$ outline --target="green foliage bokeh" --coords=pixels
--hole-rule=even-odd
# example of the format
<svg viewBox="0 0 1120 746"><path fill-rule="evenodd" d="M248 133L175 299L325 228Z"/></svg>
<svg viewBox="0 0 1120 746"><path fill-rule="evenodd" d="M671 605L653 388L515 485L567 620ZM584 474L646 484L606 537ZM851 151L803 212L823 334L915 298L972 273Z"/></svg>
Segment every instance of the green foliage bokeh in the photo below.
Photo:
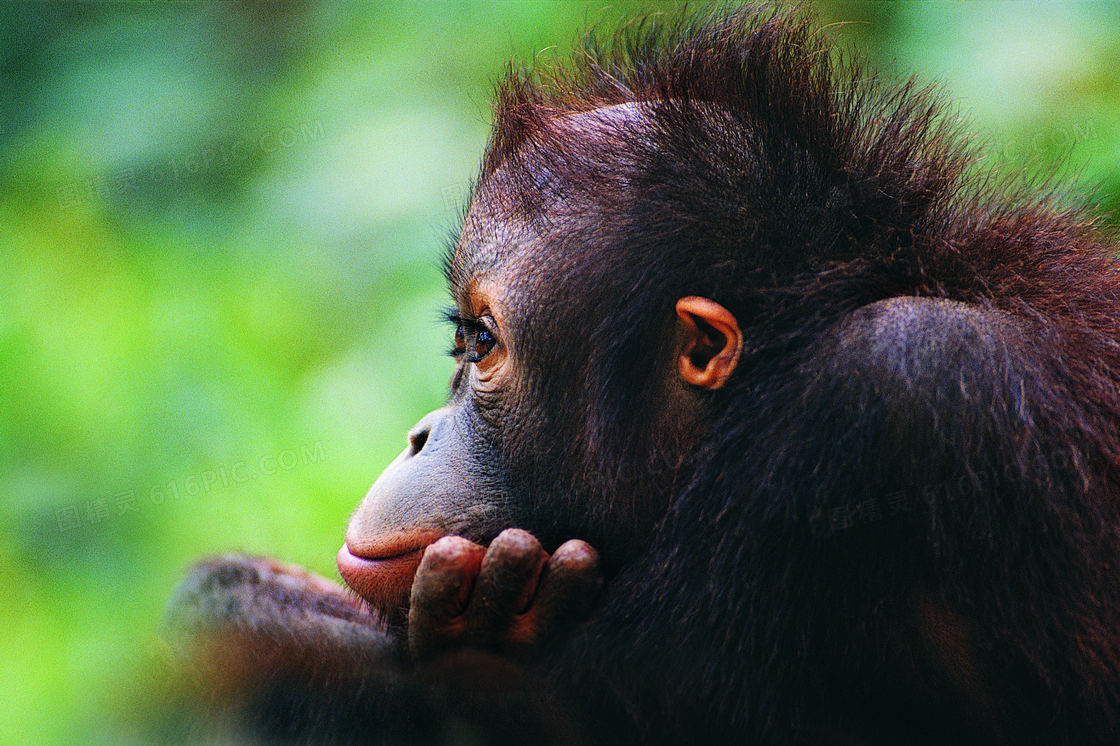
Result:
<svg viewBox="0 0 1120 746"><path fill-rule="evenodd" d="M439 255L459 216L488 133L490 87L508 60L565 51L584 28L677 4L540 0L419 2L165 2L10 3L0 6L0 626L0 742L65 743L118 733L107 725L148 682L165 602L191 560L220 551L267 553L335 578L334 559L350 511L383 466L402 448L407 427L442 401L449 373ZM1002 168L1066 175L1108 216L1120 209L1120 18L1114 4L935 3L844 2L817 6L842 44L860 49L890 76L939 79Z"/></svg>

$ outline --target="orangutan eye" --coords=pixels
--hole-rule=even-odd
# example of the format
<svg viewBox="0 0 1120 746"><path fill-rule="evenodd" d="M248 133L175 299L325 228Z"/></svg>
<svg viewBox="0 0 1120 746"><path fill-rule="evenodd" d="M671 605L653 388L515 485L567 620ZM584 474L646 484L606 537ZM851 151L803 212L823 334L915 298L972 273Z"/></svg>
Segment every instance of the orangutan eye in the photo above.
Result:
<svg viewBox="0 0 1120 746"><path fill-rule="evenodd" d="M485 359L497 345L498 341L495 335L482 320L469 318L448 312L447 317L449 321L455 325L454 347L450 354L457 362L477 363Z"/></svg>

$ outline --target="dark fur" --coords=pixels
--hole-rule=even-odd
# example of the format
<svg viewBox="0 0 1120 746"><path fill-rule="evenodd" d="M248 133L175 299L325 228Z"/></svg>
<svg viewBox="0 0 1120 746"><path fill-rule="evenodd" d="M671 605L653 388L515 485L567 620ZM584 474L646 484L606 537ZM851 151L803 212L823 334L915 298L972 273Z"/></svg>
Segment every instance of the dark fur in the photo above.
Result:
<svg viewBox="0 0 1120 746"><path fill-rule="evenodd" d="M824 37L800 17L745 12L640 24L604 52L593 39L572 68L515 74L503 87L480 182L506 174L510 212L554 230L549 253L534 258L533 305L516 318L536 409L505 444L509 468L528 480L517 491L553 496L519 518L547 544L574 535L589 539L620 572L598 613L556 654L555 681L583 708L649 742L719 741L785 743L843 733L893 743L1112 744L1120 735L1120 266L1089 216L1059 207L1048 194L1018 194L981 174L932 93L913 84L886 89L856 65L836 61ZM708 296L732 311L747 335L744 356L728 387L713 395L701 453L686 464L661 464L656 399L675 299L687 295ZM559 126L567 114L625 102L648 102L652 126L621 125L592 149ZM668 511L651 535L612 553L625 524L652 506ZM453 285L470 271L461 254L448 263ZM573 204L582 218L575 231L556 212ZM957 304L906 301L871 306L886 299L946 299Z"/></svg>

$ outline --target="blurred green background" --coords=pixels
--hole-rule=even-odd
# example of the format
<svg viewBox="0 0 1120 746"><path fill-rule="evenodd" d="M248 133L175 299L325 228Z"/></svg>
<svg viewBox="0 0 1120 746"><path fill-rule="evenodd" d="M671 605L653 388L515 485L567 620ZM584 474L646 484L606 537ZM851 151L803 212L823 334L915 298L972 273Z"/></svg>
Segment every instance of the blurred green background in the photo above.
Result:
<svg viewBox="0 0 1120 746"><path fill-rule="evenodd" d="M66 743L84 741L149 683L164 604L188 562L214 552L269 553L331 577L349 512L379 472L403 446L407 427L442 401L449 373L449 332L436 319L443 304L438 255L460 212L488 132L490 89L507 60L565 51L581 29L676 3L581 2L562 0L470 2L6 2L0 9L0 618L0 743ZM817 6L841 44L861 49L888 75L941 80L992 159L1011 172L1058 172L1111 217L1120 209L1120 3L844 2Z"/></svg>

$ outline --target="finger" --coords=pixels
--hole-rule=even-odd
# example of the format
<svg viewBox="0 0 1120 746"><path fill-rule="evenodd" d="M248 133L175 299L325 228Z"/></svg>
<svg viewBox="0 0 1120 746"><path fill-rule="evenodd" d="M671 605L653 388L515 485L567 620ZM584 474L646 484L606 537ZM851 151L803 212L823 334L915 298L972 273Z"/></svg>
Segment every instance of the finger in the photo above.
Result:
<svg viewBox="0 0 1120 746"><path fill-rule="evenodd" d="M527 611L534 596L543 569L549 557L535 537L521 529L506 529L493 541L487 551L465 616L466 636L470 643L485 646L502 646L507 640L508 634L516 619Z"/></svg>
<svg viewBox="0 0 1120 746"><path fill-rule="evenodd" d="M486 551L483 547L461 537L445 536L427 547L416 573L411 592L408 627L410 648L415 656L430 653L458 640L463 632L463 616Z"/></svg>
<svg viewBox="0 0 1120 746"><path fill-rule="evenodd" d="M568 541L556 550L545 568L537 590L534 602L536 617L528 642L538 642L583 619L600 591L603 583L598 553L586 542L574 539Z"/></svg>

